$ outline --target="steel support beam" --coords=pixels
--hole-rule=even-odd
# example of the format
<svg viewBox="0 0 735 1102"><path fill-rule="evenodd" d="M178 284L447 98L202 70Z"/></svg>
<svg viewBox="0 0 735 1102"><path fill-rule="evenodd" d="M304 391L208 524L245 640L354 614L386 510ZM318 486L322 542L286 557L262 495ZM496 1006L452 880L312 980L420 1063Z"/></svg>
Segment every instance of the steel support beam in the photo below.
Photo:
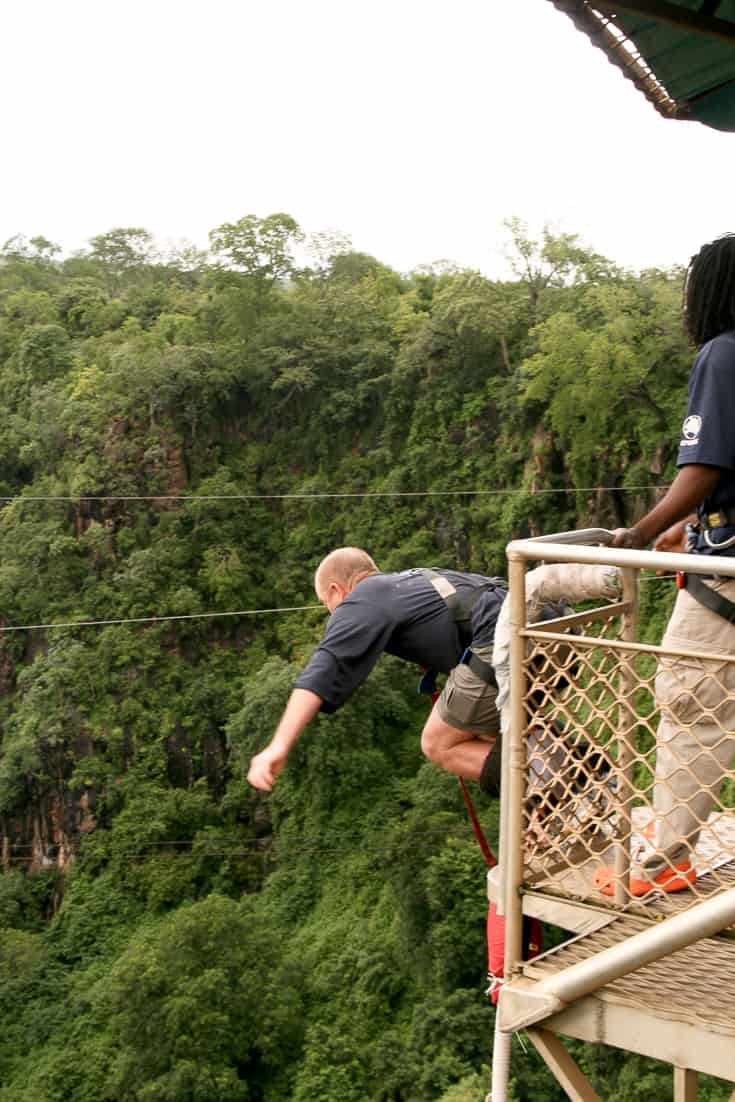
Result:
<svg viewBox="0 0 735 1102"><path fill-rule="evenodd" d="M621 803L617 829L619 841L616 846L614 867L616 876L614 890L616 903L622 907L627 903L631 862L628 841L632 833L632 813L636 794L634 782L635 762L634 752L629 742L630 731L634 730L637 719L635 712L630 703L630 699L635 689L634 669L625 659L621 662L618 719L621 736L618 740L618 765L621 788L619 796ZM638 571L632 568L620 568L623 600L628 606L628 611L623 615L621 637L624 642L633 643L637 640L638 610Z"/></svg>
<svg viewBox="0 0 735 1102"><path fill-rule="evenodd" d="M601 1102L600 1098L561 1041L554 1033L541 1029L529 1029L527 1035L560 1085L572 1102ZM678 1095L674 1102L690 1102L689 1098L679 1100Z"/></svg>
<svg viewBox="0 0 735 1102"><path fill-rule="evenodd" d="M674 1067L674 1102L697 1102L698 1086L698 1073L692 1069L679 1067Z"/></svg>
<svg viewBox="0 0 735 1102"><path fill-rule="evenodd" d="M732 1032L713 1030L711 1023L686 1023L677 1019L666 1018L667 1006L641 1007L595 995L586 997L542 1024L544 1028L557 1034L594 1044L603 1044L667 1063L674 1067L683 1067L735 1083L735 1037ZM735 1102L735 1096L729 1102Z"/></svg>
<svg viewBox="0 0 735 1102"><path fill-rule="evenodd" d="M508 563L510 618L510 725L509 736L503 743L504 767L501 815L504 809L503 823L505 844L503 854L505 886L504 897L504 911L506 923L505 942L505 979L509 979L522 962L522 918L521 887L523 876L523 803L525 780L525 740L526 714L524 701L526 676L524 667L525 643L522 632L526 624L526 564L521 556L508 553Z"/></svg>
<svg viewBox="0 0 735 1102"><path fill-rule="evenodd" d="M735 923L735 887L711 897L682 913L676 915L561 971L535 984L531 990L519 990L511 983L503 988L499 999L500 1028L505 1032L512 1032L536 1023L611 982L704 938L710 937Z"/></svg>

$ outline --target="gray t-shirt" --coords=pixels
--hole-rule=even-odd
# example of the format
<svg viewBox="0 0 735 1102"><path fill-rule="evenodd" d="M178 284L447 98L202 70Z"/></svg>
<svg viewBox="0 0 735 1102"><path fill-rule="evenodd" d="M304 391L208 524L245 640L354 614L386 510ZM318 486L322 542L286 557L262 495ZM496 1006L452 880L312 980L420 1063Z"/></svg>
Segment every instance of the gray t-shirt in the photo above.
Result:
<svg viewBox="0 0 735 1102"><path fill-rule="evenodd" d="M386 652L425 668L447 673L458 664L466 646L444 600L429 580L419 572L409 571L371 575L359 582L330 616L323 638L294 686L310 690L323 699L322 711L336 711L366 679L382 653ZM473 596L480 590L471 613L471 640L475 646L488 646L492 644L497 617L506 594L504 583L479 575L440 570L455 588L460 599Z"/></svg>

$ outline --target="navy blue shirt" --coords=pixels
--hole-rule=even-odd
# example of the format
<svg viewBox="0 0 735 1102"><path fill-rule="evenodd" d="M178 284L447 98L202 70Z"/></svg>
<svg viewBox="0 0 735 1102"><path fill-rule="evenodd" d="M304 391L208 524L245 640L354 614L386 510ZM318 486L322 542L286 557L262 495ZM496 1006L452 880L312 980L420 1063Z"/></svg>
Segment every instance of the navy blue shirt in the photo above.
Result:
<svg viewBox="0 0 735 1102"><path fill-rule="evenodd" d="M726 506L735 511L735 332L726 332L712 339L699 350L690 375L688 412L682 427L682 433L676 465L699 464L721 468L720 479L712 494L699 505L698 512L700 517ZM713 529L708 533L713 543L720 543L735 535L735 526L730 525ZM700 534L696 549L696 553L715 554ZM735 554L734 546L719 553Z"/></svg>
<svg viewBox="0 0 735 1102"><path fill-rule="evenodd" d="M309 690L323 699L323 712L335 712L365 680L381 654L387 652L420 666L440 672L448 672L458 664L466 646L444 600L426 576L411 570L406 572L370 575L359 582L330 615L323 638L294 686ZM479 575L440 570L456 589L459 598L480 592L471 612L471 637L475 646L491 646L496 622L506 592L505 583Z"/></svg>

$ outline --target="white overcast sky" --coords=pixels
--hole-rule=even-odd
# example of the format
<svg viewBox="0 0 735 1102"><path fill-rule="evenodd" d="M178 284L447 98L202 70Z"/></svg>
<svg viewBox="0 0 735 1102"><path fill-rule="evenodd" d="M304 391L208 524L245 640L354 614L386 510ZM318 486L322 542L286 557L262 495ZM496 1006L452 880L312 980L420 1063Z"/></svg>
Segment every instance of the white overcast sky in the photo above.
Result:
<svg viewBox="0 0 735 1102"><path fill-rule="evenodd" d="M666 122L548 0L19 0L2 0L0 18L4 162L0 171L0 243L15 233L44 234L69 251L114 226L144 226L162 240L184 238L204 247L209 229L250 213L290 212L307 232L337 229L350 236L355 246L404 271L443 258L496 275L504 271L502 219L518 214L536 229L547 220L625 266L637 268L685 262L702 242L735 227L734 193L735 138L694 124Z"/></svg>

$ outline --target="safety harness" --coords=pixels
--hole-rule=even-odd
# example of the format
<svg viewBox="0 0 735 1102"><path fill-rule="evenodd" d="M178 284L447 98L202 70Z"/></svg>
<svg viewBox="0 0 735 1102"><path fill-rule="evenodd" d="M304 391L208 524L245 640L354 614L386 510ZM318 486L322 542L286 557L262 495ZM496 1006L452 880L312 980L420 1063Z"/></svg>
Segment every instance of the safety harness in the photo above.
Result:
<svg viewBox="0 0 735 1102"><path fill-rule="evenodd" d="M473 673L487 684L497 688L494 669L491 664L483 660L471 650L472 633L471 620L473 608L483 593L492 588L506 588L505 580L497 577L489 578L485 585L479 585L469 594L460 596L456 588L446 576L431 568L417 568L414 572L426 578L443 599L448 609L451 621L457 626L460 639L465 648L459 663L468 666ZM419 692L431 693L435 691L436 671L426 671L419 686Z"/></svg>
<svg viewBox="0 0 735 1102"><path fill-rule="evenodd" d="M732 623L735 623L735 603L708 587L700 575L677 572L676 579L678 589L684 589L696 600L705 607Z"/></svg>
<svg viewBox="0 0 735 1102"><path fill-rule="evenodd" d="M497 577L489 578L486 584L477 586L472 592L461 597L456 588L445 575L431 568L416 568L411 572L426 578L444 600L452 622L456 624L461 642L465 648L459 662L468 666L477 677L493 688L498 688L493 666L481 658L471 650L472 631L471 622L472 611L481 594L492 588L506 588L505 580ZM488 795L500 797L501 759L501 740L498 736L485 761L479 783L482 791ZM418 687L419 693L430 695L434 703L438 695L436 682L437 671L429 669L424 672ZM470 798L464 789L465 801Z"/></svg>
<svg viewBox="0 0 735 1102"><path fill-rule="evenodd" d="M705 578L711 579L717 575L702 575L677 572L676 577L677 588L686 590L697 602L731 623L735 623L735 603L721 595L705 584ZM715 512L705 513L697 524L687 524L686 550L692 551L696 550L699 535L702 535L708 547L714 550L729 548L735 544L735 535L718 543L714 543L709 533L712 529L735 525L735 507L721 507Z"/></svg>

